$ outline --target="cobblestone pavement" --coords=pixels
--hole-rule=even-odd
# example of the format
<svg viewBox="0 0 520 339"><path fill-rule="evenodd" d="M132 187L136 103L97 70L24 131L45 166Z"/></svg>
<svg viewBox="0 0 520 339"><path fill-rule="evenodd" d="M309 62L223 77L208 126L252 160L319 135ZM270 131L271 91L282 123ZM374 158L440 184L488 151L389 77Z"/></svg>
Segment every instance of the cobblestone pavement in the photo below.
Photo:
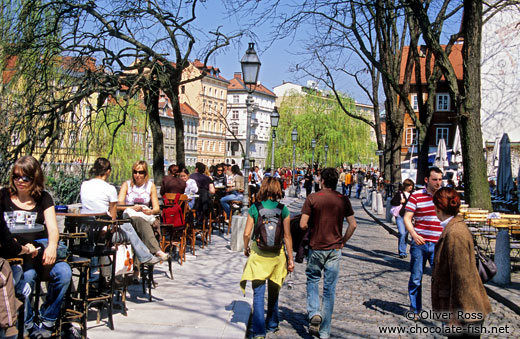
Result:
<svg viewBox="0 0 520 339"><path fill-rule="evenodd" d="M397 239L372 220L361 207L360 200L352 199L358 227L353 236L343 250L339 278L336 289L335 307L332 321L331 338L385 337L441 337L440 334L430 334L440 329L441 323L424 314L424 319L416 323L404 317L409 305L407 290L409 275L409 259L400 259L397 255ZM306 282L305 263L297 264L292 276L292 289L286 283L280 293L280 331L270 334L267 338L313 338L308 333L308 323L306 315ZM494 312L485 320L486 331L505 330L508 325L508 333L481 336L488 338L520 337L520 317L500 303L490 298ZM431 311L430 284L431 271L427 268L423 281L423 311ZM285 202L292 212L299 212L304 200L294 200ZM385 326L399 327L403 334L385 334L380 329Z"/></svg>

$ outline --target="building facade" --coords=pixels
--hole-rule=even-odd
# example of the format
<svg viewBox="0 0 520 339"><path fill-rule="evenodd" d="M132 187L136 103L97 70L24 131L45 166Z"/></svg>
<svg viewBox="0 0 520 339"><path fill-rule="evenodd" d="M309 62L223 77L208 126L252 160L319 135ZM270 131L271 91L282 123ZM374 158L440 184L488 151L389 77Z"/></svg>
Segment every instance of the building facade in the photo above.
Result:
<svg viewBox="0 0 520 339"><path fill-rule="evenodd" d="M229 80L227 106L227 123L228 129L226 135L226 153L225 162L243 167L243 155L242 146L245 151L247 124L247 112L246 101L248 93L245 85L242 79L242 73L235 73L233 79ZM259 83L252 94L255 107L251 120L250 159L250 166L266 167L266 159L268 151L268 143L271 127L270 116L275 107L276 95L271 91Z"/></svg>
<svg viewBox="0 0 520 339"><path fill-rule="evenodd" d="M196 79L180 86L179 91L179 101L185 104L198 115L198 126L192 129L193 133L197 133L197 160L207 165L211 165L224 162L225 158L226 142L226 125L227 99L227 89L230 82L220 75L220 70L212 66L208 66L204 70L203 65L199 60L195 60L190 66L185 69L182 79L185 81L191 79Z"/></svg>

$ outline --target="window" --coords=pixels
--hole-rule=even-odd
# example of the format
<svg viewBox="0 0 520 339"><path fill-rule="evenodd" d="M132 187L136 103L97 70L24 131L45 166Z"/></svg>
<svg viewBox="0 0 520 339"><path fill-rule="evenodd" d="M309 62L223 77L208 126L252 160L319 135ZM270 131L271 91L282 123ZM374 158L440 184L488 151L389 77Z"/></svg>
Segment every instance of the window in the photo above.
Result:
<svg viewBox="0 0 520 339"><path fill-rule="evenodd" d="M239 95L233 95L233 102L234 104L238 104L239 102Z"/></svg>
<svg viewBox="0 0 520 339"><path fill-rule="evenodd" d="M447 127L439 127L437 128L436 129L436 145L438 145L441 138L445 140L445 144L448 145L448 138L449 128Z"/></svg>
<svg viewBox="0 0 520 339"><path fill-rule="evenodd" d="M419 107L418 106L418 99L417 94L412 94L411 96L412 102L412 106L414 110L414 111L418 111Z"/></svg>
<svg viewBox="0 0 520 339"><path fill-rule="evenodd" d="M181 94L185 94L185 87L183 84L180 89L181 90Z"/></svg>
<svg viewBox="0 0 520 339"><path fill-rule="evenodd" d="M410 127L412 128L406 128L405 139L405 144L408 146L413 145L417 145L417 132L416 128Z"/></svg>
<svg viewBox="0 0 520 339"><path fill-rule="evenodd" d="M231 129L234 136L237 136L238 134L238 126L232 126Z"/></svg>
<svg viewBox="0 0 520 339"><path fill-rule="evenodd" d="M239 111L237 110L233 110L232 113L232 119L239 119Z"/></svg>
<svg viewBox="0 0 520 339"><path fill-rule="evenodd" d="M436 105L437 111L450 111L450 99L449 94L437 94L436 99Z"/></svg>

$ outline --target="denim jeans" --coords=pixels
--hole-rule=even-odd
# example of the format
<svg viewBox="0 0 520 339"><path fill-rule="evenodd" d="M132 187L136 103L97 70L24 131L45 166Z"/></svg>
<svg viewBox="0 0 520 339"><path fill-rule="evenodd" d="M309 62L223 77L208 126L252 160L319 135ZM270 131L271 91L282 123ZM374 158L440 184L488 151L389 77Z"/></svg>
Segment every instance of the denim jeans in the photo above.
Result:
<svg viewBox="0 0 520 339"><path fill-rule="evenodd" d="M331 317L333 312L335 295L335 289L339 274L339 268L341 253L341 249L323 250L315 250L309 249L308 256L308 260L306 269L307 283L307 308L309 320L315 315L320 315L322 319L319 333L321 338L328 338L330 334ZM322 271L324 276L323 289L323 302L320 309L319 287Z"/></svg>
<svg viewBox="0 0 520 339"><path fill-rule="evenodd" d="M423 271L426 266L426 262L429 261L433 270L434 258L434 253L435 243L427 242L423 245L417 245L413 240L410 247L411 260L410 258L410 271L411 273L408 286L408 290L410 299L410 310L416 314L422 312L422 281Z"/></svg>
<svg viewBox="0 0 520 339"><path fill-rule="evenodd" d="M127 239L130 243L133 249L136 256L141 263L151 260L153 256L150 252L147 247L139 237L136 232L133 226L129 223L125 223L120 226L120 228ZM113 238L114 242L118 242L118 240ZM115 238L117 233L115 233L114 236Z"/></svg>
<svg viewBox="0 0 520 339"><path fill-rule="evenodd" d="M342 188L342 194L345 195L346 195L347 189L347 187L345 183L343 183L341 184Z"/></svg>
<svg viewBox="0 0 520 339"><path fill-rule="evenodd" d="M279 323L278 300L280 288L278 285L267 279L268 285L268 297L267 314L264 318L264 303L266 280L254 280L252 283L254 293L253 300L253 312L250 332L248 338L265 337L266 332L274 332L278 327Z"/></svg>
<svg viewBox="0 0 520 339"><path fill-rule="evenodd" d="M71 280L72 274L70 266L65 262L56 262L50 271L49 276L48 291L45 300L40 309L39 317L44 322L46 326L51 327L53 326L59 315L62 303ZM32 328L34 315L31 303L31 298L27 298L25 301L25 324L26 328ZM37 275L35 269L31 268L24 272L23 280L30 285L32 291L34 292Z"/></svg>
<svg viewBox="0 0 520 339"><path fill-rule="evenodd" d="M351 196L352 188L352 184L347 184L348 197L350 198Z"/></svg>
<svg viewBox="0 0 520 339"><path fill-rule="evenodd" d="M407 241L408 232L406 229L403 218L399 216L396 217L396 222L398 230L398 251L400 256L406 256L407 254L407 244L406 239Z"/></svg>
<svg viewBox="0 0 520 339"><path fill-rule="evenodd" d="M358 199L360 199L360 196L363 188L363 184L357 184L356 197Z"/></svg>
<svg viewBox="0 0 520 339"><path fill-rule="evenodd" d="M243 197L243 194L238 193L234 191L229 194L221 198L220 201L222 207L226 213L227 216L229 217L231 211L230 202L234 200L238 200L242 201Z"/></svg>

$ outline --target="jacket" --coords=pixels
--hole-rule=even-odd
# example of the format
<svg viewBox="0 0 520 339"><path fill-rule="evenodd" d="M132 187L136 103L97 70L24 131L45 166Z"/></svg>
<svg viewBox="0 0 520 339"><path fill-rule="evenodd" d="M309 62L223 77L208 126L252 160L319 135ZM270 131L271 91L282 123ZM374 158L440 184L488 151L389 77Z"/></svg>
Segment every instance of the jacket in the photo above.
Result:
<svg viewBox="0 0 520 339"><path fill-rule="evenodd" d="M15 296L15 291L11 269L8 261L0 257L0 327L5 328L9 336L17 333L15 326L17 318L17 310L22 304Z"/></svg>
<svg viewBox="0 0 520 339"><path fill-rule="evenodd" d="M466 319L458 319L467 322L474 322L483 321L486 315L492 311L490 303L477 269L474 248L473 238L461 216L455 216L445 227L435 247L434 262L431 291L432 299L432 307L435 312L452 312L451 319L457 320L457 316L462 311ZM465 316L474 314L476 316Z"/></svg>

